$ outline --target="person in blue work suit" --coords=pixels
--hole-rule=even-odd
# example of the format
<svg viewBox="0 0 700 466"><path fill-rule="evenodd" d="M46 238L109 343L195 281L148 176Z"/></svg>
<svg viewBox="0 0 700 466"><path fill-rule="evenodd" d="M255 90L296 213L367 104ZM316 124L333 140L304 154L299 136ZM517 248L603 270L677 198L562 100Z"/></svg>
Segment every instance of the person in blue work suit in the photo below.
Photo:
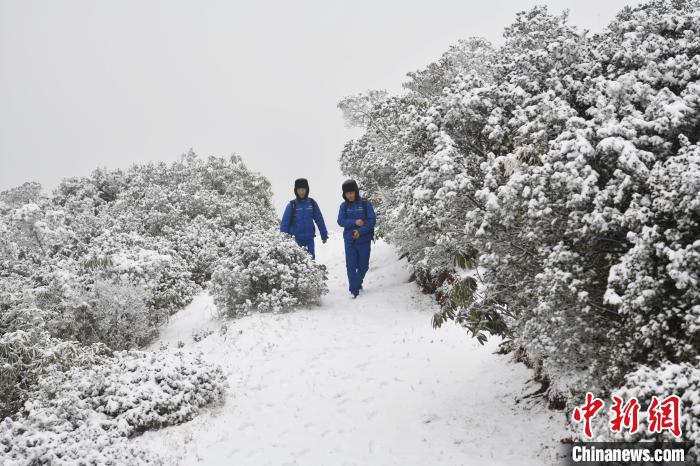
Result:
<svg viewBox="0 0 700 466"><path fill-rule="evenodd" d="M280 231L293 236L298 245L307 248L315 261L315 251L314 238L316 235L315 222L320 232L322 241L325 244L328 238L328 232L320 209L314 199L308 197L309 189L309 184L306 178L298 178L294 184L294 190L295 198L287 205L280 224Z"/></svg>
<svg viewBox="0 0 700 466"><path fill-rule="evenodd" d="M350 178L343 183L342 188L344 202L340 206L337 223L344 229L343 235L344 239L346 263L349 285L349 290L353 298L357 297L362 287L364 278L369 266L371 243L374 237L374 229L376 221L375 213L371 202L360 197L358 184Z"/></svg>

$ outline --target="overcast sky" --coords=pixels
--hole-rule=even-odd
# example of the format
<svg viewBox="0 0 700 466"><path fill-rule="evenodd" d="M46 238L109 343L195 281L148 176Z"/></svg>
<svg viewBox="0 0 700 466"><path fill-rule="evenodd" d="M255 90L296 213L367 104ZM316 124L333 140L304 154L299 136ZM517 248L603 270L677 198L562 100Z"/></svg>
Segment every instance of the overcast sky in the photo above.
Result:
<svg viewBox="0 0 700 466"><path fill-rule="evenodd" d="M406 73L426 66L460 38L482 36L500 45L503 28L512 21L516 12L545 2L555 14L568 7L572 24L594 31L601 30L621 7L639 1L599 0L580 1L479 0L383 1L374 0L334 1L174 1L116 0L112 1L0 0L0 191L27 181L38 181L51 190L63 177L89 174L95 167L124 168L136 162L177 159L191 147L201 156L239 153L249 166L271 179L278 210L292 195L293 178L309 177L312 195L329 218L337 212L342 178L337 161L344 143L357 132L346 129L336 103L343 96L370 89L400 90Z"/></svg>

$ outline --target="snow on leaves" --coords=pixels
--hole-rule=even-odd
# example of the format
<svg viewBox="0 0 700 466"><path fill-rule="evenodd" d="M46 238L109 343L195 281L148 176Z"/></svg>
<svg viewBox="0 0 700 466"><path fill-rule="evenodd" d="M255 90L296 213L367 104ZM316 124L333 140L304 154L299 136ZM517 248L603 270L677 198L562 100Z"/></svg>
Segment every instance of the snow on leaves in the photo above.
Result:
<svg viewBox="0 0 700 466"><path fill-rule="evenodd" d="M582 387L605 394L625 382L625 376L637 370L659 371L668 364L696 364L699 353L699 243L700 233L698 144L700 132L700 3L696 0L654 0L622 10L601 33L592 36L571 26L566 15L553 16L542 6L520 13L505 32L505 46L498 48L476 38L470 47L455 47L424 70L409 74L408 92L400 97L376 92L362 111L373 118L360 138L347 144L341 156L341 169L361 183L370 198L381 200L381 235L396 245L413 266L417 282L449 308L444 312L479 335L486 330L513 339L550 380L549 397L573 403L580 400ZM478 287L461 302L448 296L464 278L453 262L460 251L475 251Z"/></svg>
<svg viewBox="0 0 700 466"><path fill-rule="evenodd" d="M278 311L302 305L317 303L321 295L328 292L326 282L327 276L325 267L312 260L308 252L299 247L291 237L277 231L270 230L260 234L249 234L238 237L230 244L227 255L216 264L211 284L211 292L219 309L228 316L235 316L253 311Z"/></svg>
<svg viewBox="0 0 700 466"><path fill-rule="evenodd" d="M219 399L225 387L222 371L186 354L115 353L111 350L139 348L153 339L168 316L188 303L210 279L217 261L231 252L227 246L243 233L277 241L265 233L277 225L268 180L248 170L239 157L199 159L192 151L178 162L137 165L125 171L97 169L90 177L65 179L51 195L44 195L34 182L0 193L0 416L8 416L0 426L0 446L5 464L43 463L72 464L78 461L113 464L152 464L160 460L127 444L126 439L140 431L187 421L202 407ZM312 296L323 284L313 280L298 296ZM299 249L294 257L307 266L306 253ZM288 296L269 303L288 304Z"/></svg>
<svg viewBox="0 0 700 466"><path fill-rule="evenodd" d="M0 425L0 444L3 450L5 464L49 463L54 464L74 464L79 461L100 464L159 464L160 460L149 453L139 450L127 442L128 438L145 430L184 422L196 415L201 407L221 399L226 383L221 369L210 366L198 358L181 353L168 353L118 352L111 356L102 358L88 367L76 366L66 370L50 370L41 378L35 391L17 416L5 419Z"/></svg>

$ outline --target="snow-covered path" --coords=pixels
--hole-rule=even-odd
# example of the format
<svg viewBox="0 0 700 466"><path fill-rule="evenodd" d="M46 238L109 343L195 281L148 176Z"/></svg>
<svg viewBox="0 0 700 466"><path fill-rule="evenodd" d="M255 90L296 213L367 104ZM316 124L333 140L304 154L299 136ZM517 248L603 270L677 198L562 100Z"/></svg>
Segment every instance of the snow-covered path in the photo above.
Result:
<svg viewBox="0 0 700 466"><path fill-rule="evenodd" d="M281 314L258 314L223 323L215 318L215 309L210 297L204 294L173 318L154 347L166 345L176 352L181 341L187 351L202 351L205 360L222 364L231 385L224 403L207 409L189 423L147 433L133 440L166 456L174 464L241 465L426 465L551 464L564 428L563 414L546 410L541 402L519 401L539 387L529 381L533 373L523 365L509 362L509 357L493 354L497 341L481 346L464 330L450 323L435 331L430 325L435 306L431 298L422 295L414 284L408 283L405 262L398 261L392 247L377 241L362 296L352 301L346 288L342 240L336 237L317 247L318 260L328 265L330 294L325 296L320 307ZM192 334L214 332L196 342Z"/></svg>

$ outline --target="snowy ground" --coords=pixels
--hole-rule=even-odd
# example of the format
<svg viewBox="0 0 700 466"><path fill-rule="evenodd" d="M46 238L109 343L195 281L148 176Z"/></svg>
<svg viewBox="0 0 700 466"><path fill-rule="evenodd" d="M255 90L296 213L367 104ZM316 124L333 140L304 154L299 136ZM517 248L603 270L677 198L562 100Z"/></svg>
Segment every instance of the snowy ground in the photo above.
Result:
<svg viewBox="0 0 700 466"><path fill-rule="evenodd" d="M221 324L210 297L204 294L173 318L154 347L165 345L174 352L181 341L187 351L202 351L206 360L222 364L231 384L224 404L209 408L189 423L149 432L133 440L166 456L174 464L239 465L532 465L555 464L559 438L564 437L564 414L546 410L540 402L522 398L539 387L529 381L533 373L523 365L509 362L509 357L493 354L497 341L482 347L462 329L452 324L432 330L433 302L408 281L405 262L399 262L391 246L376 242L364 291L357 300L350 300L346 285L342 241L336 234L326 245L317 244L317 259L329 267L329 290L320 307L281 314L257 314ZM209 333L214 332L197 342L192 335Z"/></svg>

